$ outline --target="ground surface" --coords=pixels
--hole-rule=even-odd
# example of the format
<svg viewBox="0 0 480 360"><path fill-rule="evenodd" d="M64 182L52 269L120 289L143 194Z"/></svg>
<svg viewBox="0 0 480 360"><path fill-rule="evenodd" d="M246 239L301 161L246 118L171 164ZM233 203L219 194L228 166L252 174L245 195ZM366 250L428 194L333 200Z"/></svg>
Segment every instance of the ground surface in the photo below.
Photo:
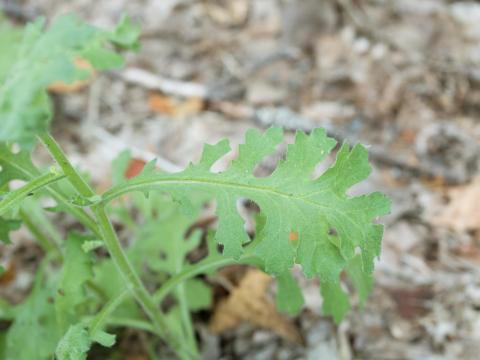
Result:
<svg viewBox="0 0 480 360"><path fill-rule="evenodd" d="M304 1L244 0L216 1L173 0L146 1L33 0L23 2L21 8L50 17L72 11L102 27L112 25L124 11L142 22L142 51L129 57L126 70L102 75L84 91L58 97L57 136L77 164L91 172L98 187L106 186L110 161L124 148L133 147L135 157L146 160L159 156L159 166L170 172L199 157L202 144L229 137L235 145L241 141L246 128L279 125L291 131L321 126L338 138L371 145L371 157L375 169L371 179L354 190L358 193L380 188L394 200L393 213L385 219L386 229L382 255L375 274L376 287L364 310L354 310L339 328L320 315L321 302L315 282L303 282L308 295L305 310L290 323L303 339L304 345L295 345L286 337L247 323L219 335L208 332L208 316L198 319L204 358L245 359L477 359L480 348L480 186L479 171L480 115L480 3L438 0ZM35 249L26 245L15 250L25 263L35 255ZM27 287L32 270L25 266L17 287Z"/></svg>

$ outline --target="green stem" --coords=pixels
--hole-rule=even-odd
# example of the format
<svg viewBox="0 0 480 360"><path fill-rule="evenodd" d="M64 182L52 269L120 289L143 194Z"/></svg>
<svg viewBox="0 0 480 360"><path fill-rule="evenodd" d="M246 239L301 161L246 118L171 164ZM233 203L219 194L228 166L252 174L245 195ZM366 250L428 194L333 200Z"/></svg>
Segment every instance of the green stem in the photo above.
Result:
<svg viewBox="0 0 480 360"><path fill-rule="evenodd" d="M176 287L176 296L180 312L180 316L185 337L186 337L186 342L191 350L192 353L195 354L195 358L199 358L198 350L196 342L194 330L188 304L188 300L186 297L185 287L185 283L183 282ZM175 242L175 269L176 273L181 272L184 266L184 257L180 247L183 246L180 242Z"/></svg>
<svg viewBox="0 0 480 360"><path fill-rule="evenodd" d="M44 132L39 135L40 139L45 146L68 178L71 183L74 187L79 193L81 195L85 197L90 197L96 195L96 194L93 190L88 184L78 173L74 167L73 167L63 151L53 137L48 133Z"/></svg>
<svg viewBox="0 0 480 360"><path fill-rule="evenodd" d="M13 191L7 193L7 194L0 203L0 215L13 206L19 205L22 200L26 197L32 194L36 191L50 184L65 178L65 175L51 172L49 172L38 177L30 181L21 187Z"/></svg>
<svg viewBox="0 0 480 360"><path fill-rule="evenodd" d="M155 328L149 323L145 321L138 319L124 318L118 317L111 317L107 320L107 324L112 326L123 327L136 328L138 329L147 331L153 334L159 335L158 334Z"/></svg>
<svg viewBox="0 0 480 360"><path fill-rule="evenodd" d="M131 264L121 246L116 233L107 215L103 204L98 204L91 207L96 219L100 232L111 257L119 272L122 276L128 287L148 316L161 337L176 351L182 355L184 347L179 339L171 335L167 328L167 324L163 316L152 297L143 284L140 278ZM42 133L39 137L79 194L85 197L91 197L97 195L88 184L78 173L69 161L62 149L50 134L46 133Z"/></svg>
<svg viewBox="0 0 480 360"><path fill-rule="evenodd" d="M105 306L101 310L92 320L90 324L90 334L93 338L95 335L101 328L104 325L108 318L121 303L126 299L130 292L127 289L117 296L109 300Z"/></svg>
<svg viewBox="0 0 480 360"><path fill-rule="evenodd" d="M39 228L35 222L23 209L20 209L19 214L21 219L26 226L44 250L47 253L51 252L58 258L62 259L62 253L60 249L58 244L54 241Z"/></svg>
<svg viewBox="0 0 480 360"><path fill-rule="evenodd" d="M89 214L83 209L75 206L70 203L65 195L55 184L50 184L46 187L46 191L60 204L73 216L96 235L100 238L100 234L97 226L95 222ZM40 172L34 167L30 168L26 168L22 166L19 162L15 162L11 161L8 157L2 157L2 154L0 152L0 158L6 162L18 172L22 175L23 179L29 181L40 175Z"/></svg>
<svg viewBox="0 0 480 360"><path fill-rule="evenodd" d="M188 279L200 274L206 273L212 270L225 266L234 264L243 263L255 258L253 255L247 255L237 260L229 258L218 257L195 264L185 268L179 273L173 276L168 280L154 293L153 297L156 303L161 303L167 295L177 287L181 283Z"/></svg>

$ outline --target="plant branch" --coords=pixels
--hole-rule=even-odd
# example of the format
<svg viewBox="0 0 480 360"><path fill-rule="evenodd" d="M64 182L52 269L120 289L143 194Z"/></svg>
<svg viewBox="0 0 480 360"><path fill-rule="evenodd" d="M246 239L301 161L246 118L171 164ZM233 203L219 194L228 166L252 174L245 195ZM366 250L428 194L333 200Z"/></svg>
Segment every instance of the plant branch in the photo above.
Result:
<svg viewBox="0 0 480 360"><path fill-rule="evenodd" d="M50 134L45 132L40 134L39 138L42 142L68 178L71 183L81 196L90 197L96 195L92 188L88 184L80 175L77 171L72 165L59 145L55 140Z"/></svg>
<svg viewBox="0 0 480 360"><path fill-rule="evenodd" d="M163 315L151 296L143 284L140 278L131 264L121 246L116 233L107 215L103 204L98 204L91 207L96 219L101 236L112 259L127 286L148 316L161 337L174 349L180 353L182 353L184 346L176 337L171 335L167 329L167 325ZM75 169L72 165L59 145L51 135L47 133L43 133L38 136L52 156L62 169L69 180L79 194L85 197L91 197L97 195L94 191Z"/></svg>
<svg viewBox="0 0 480 360"><path fill-rule="evenodd" d="M24 198L32 194L36 191L50 184L65 178L65 175L60 173L49 172L38 177L30 181L21 187L13 191L7 193L0 203L0 215L10 208L14 206L19 204Z"/></svg>
<svg viewBox="0 0 480 360"><path fill-rule="evenodd" d="M177 287L177 285L197 275L202 274L221 267L229 265L248 262L256 257L252 255L246 255L237 260L230 258L218 257L195 264L185 268L183 271L173 276L168 280L154 293L153 297L156 303L161 303L166 296Z"/></svg>
<svg viewBox="0 0 480 360"><path fill-rule="evenodd" d="M83 209L79 207L75 206L69 202L65 194L58 188L57 184L52 183L45 187L46 191L59 203L66 208L66 210L86 227L91 230L94 234L100 238L101 236L97 226L93 218ZM6 157L2 157L2 154L0 152L0 158L14 168L20 173L22 174L23 178L29 181L40 175L40 173L37 169L33 168L26 168L21 165L20 162L14 162Z"/></svg>

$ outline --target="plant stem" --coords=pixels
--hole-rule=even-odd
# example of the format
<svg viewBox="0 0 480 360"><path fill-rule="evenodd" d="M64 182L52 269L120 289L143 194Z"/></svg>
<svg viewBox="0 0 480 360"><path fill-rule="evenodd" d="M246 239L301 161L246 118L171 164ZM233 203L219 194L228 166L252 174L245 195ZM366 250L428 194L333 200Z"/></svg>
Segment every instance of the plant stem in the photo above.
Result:
<svg viewBox="0 0 480 360"><path fill-rule="evenodd" d="M252 255L246 255L237 260L230 258L217 257L187 267L181 272L173 276L168 280L154 293L153 297L156 303L160 303L167 295L181 283L188 279L200 274L225 266L235 264L246 262L256 257Z"/></svg>
<svg viewBox="0 0 480 360"><path fill-rule="evenodd" d="M10 192L4 197L0 203L0 214L1 214L11 207L17 205L26 197L45 186L65 178L65 174L57 174L50 172L38 177L30 181L21 187L15 190Z"/></svg>
<svg viewBox="0 0 480 360"><path fill-rule="evenodd" d="M86 227L91 230L94 234L100 238L100 233L98 228L95 222L89 214L83 209L75 206L71 204L61 190L54 184L49 184L45 189L56 201L66 208L67 212L68 212L78 220ZM11 161L8 157L2 157L2 154L0 152L0 158L7 163L22 175L23 179L29 181L40 175L40 171L32 166L32 168L25 168L19 163Z"/></svg>
<svg viewBox="0 0 480 360"><path fill-rule="evenodd" d="M126 299L129 292L127 289L114 298L110 299L100 311L95 316L90 323L89 330L90 336L94 337L97 331L101 330L101 328L107 320L108 318L121 303Z"/></svg>
<svg viewBox="0 0 480 360"><path fill-rule="evenodd" d="M163 315L153 299L143 284L140 278L131 264L121 246L116 233L107 215L103 204L98 204L91 207L96 219L100 232L111 257L118 270L122 276L128 288L140 304L152 322L159 334L179 355L183 353L184 346L178 339L171 335L167 328L167 325ZM69 161L62 149L51 135L47 133L43 133L38 136L79 194L85 197L91 197L97 195L94 191L82 177L78 173Z"/></svg>
<svg viewBox="0 0 480 360"><path fill-rule="evenodd" d="M74 187L79 193L81 195L85 197L90 197L96 195L96 194L93 190L88 184L78 173L74 167L73 167L63 151L53 137L49 133L45 132L39 135L39 137L42 142L68 178L71 183Z"/></svg>
<svg viewBox="0 0 480 360"><path fill-rule="evenodd" d="M185 287L185 283L183 282L176 287L176 296L180 312L180 317L182 324L183 331L186 338L186 342L191 350L191 351L197 358L199 357L192 320L190 313L188 304L188 300L186 297ZM181 248L182 244L178 242L174 242L175 249L174 255L175 263L175 272L178 273L182 270L185 264L184 261L184 257Z"/></svg>

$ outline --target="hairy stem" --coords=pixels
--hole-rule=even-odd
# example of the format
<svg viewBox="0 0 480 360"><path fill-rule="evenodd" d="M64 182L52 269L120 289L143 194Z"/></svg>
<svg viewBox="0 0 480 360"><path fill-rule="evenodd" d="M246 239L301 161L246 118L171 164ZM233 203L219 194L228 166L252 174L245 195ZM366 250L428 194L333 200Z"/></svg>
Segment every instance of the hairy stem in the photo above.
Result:
<svg viewBox="0 0 480 360"><path fill-rule="evenodd" d="M140 278L131 264L121 246L116 233L107 215L103 204L99 204L92 207L102 239L103 239L113 261L124 280L128 288L142 307L162 338L176 351L181 355L184 347L180 341L169 333L164 317L157 305L143 284ZM42 133L39 137L46 147L52 156L62 169L68 179L81 196L90 197L97 195L94 191L82 177L78 173L69 161L65 154L58 144L50 134L46 133Z"/></svg>
<svg viewBox="0 0 480 360"><path fill-rule="evenodd" d="M126 299L129 292L127 289L114 298L110 299L100 311L92 320L89 327L89 332L92 337L94 337L96 333L100 330L105 323L109 317L120 304Z"/></svg>
<svg viewBox="0 0 480 360"><path fill-rule="evenodd" d="M73 216L86 227L89 229L96 235L100 238L99 230L96 224L94 219L83 209L75 206L69 202L65 194L58 188L57 184L53 183L46 186L46 191L60 204L65 208L67 212ZM25 168L19 163L14 162L7 158L2 158L2 160L6 162L22 175L24 179L28 181L32 180L40 175L40 171L35 168ZM2 155L0 152L0 158Z"/></svg>
<svg viewBox="0 0 480 360"><path fill-rule="evenodd" d="M36 191L50 184L65 178L65 174L60 174L49 172L38 177L30 181L21 187L15 190L10 192L1 200L0 205L0 215L10 208L14 206L19 205L22 200L26 197L32 194Z"/></svg>
<svg viewBox="0 0 480 360"><path fill-rule="evenodd" d="M251 260L255 259L255 256L251 255L246 255L237 260L230 258L226 258L220 257L200 262L185 268L179 273L173 276L162 285L153 295L155 302L159 303L182 282L197 275L202 274L221 267L234 264L243 263L247 263Z"/></svg>
<svg viewBox="0 0 480 360"><path fill-rule="evenodd" d="M44 132L39 135L40 139L47 149L52 156L61 168L71 183L81 196L90 197L96 195L96 194L93 190L88 184L78 173L74 167L73 167L63 151L53 137L48 133Z"/></svg>

